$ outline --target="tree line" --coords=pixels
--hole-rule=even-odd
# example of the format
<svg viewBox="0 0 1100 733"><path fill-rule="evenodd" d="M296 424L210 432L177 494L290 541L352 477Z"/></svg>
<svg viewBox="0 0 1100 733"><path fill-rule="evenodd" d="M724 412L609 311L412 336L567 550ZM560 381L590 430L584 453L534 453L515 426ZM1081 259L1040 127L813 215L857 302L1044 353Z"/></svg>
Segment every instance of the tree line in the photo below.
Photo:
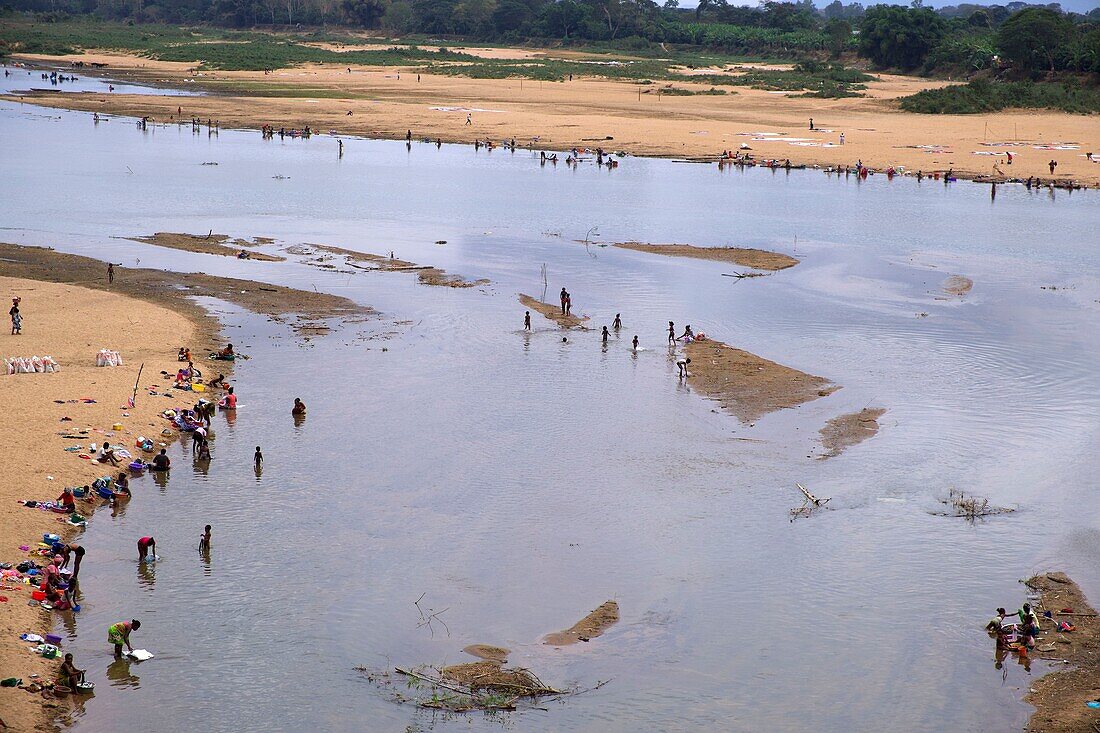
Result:
<svg viewBox="0 0 1100 733"><path fill-rule="evenodd" d="M439 37L460 37L488 42L556 41L598 43L643 52L661 44L689 45L733 53L796 57L860 55L879 68L951 74L1003 69L1030 76L1063 72L1100 73L1100 8L1086 14L1063 12L1058 4L1030 5L1020 2L989 6L963 4L932 10L916 0L909 6L846 4L835 0L820 10L809 0L786 2L768 0L758 7L734 5L725 0L700 0L696 8L679 8L679 0L523 0L0 0L0 8L37 13L43 21L73 15L136 23L209 24L230 28L332 26Z"/></svg>

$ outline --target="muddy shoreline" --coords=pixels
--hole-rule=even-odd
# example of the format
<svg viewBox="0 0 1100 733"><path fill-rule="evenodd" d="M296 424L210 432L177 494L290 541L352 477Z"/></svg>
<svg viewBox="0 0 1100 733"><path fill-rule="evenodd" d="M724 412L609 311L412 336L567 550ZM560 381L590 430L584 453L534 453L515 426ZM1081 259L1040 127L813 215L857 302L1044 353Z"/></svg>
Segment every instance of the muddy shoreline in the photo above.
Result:
<svg viewBox="0 0 1100 733"><path fill-rule="evenodd" d="M1024 582L1028 588L1040 594L1041 600L1033 604L1039 613L1050 611L1052 618L1039 621L1044 633L1037 643L1037 658L1069 663L1065 668L1056 667L1033 683L1024 699L1036 709L1024 731L1039 733L1094 733L1100 725L1100 711L1086 706L1085 702L1100 700L1100 619L1078 586L1062 572L1052 572L1033 577ZM1060 621L1072 624L1076 629L1071 632L1053 632L1053 626ZM1051 641L1055 649L1048 652L1040 650Z"/></svg>
<svg viewBox="0 0 1100 733"><path fill-rule="evenodd" d="M257 238L251 241L242 239L230 240L229 235L220 234L196 235L181 233L159 232L152 235L127 237L130 240L172 249L231 257L236 257L244 250L249 256L243 259L277 262L286 261L284 257L241 249L255 247L268 242L267 238ZM234 247L228 246L227 242L232 243Z"/></svg>

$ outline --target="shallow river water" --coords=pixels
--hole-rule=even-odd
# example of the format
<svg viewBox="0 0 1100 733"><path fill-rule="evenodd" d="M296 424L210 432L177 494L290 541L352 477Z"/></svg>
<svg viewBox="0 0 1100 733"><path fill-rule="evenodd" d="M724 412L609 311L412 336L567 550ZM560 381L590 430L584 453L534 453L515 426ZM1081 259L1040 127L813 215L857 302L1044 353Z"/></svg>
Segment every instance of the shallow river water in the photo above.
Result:
<svg viewBox="0 0 1100 733"><path fill-rule="evenodd" d="M193 467L189 445L175 446L170 479L135 481L135 499L115 516L100 511L85 533L84 609L62 623L65 644L98 687L74 717L75 730L588 731L1001 731L1021 728L1031 710L1020 699L1041 667L994 669L993 647L980 629L995 607L1024 601L1020 579L1040 570L1064 569L1100 602L1100 507L1095 500L1100 432L1100 260L1096 253L1100 197L1002 186L992 202L987 186L873 177L863 183L818 172L718 171L715 167L626 158L616 171L541 165L531 153L346 138L342 160L333 137L263 142L259 133L135 127L134 121L0 103L5 174L0 199L0 241L51 246L124 264L224 274L338 293L380 310L379 317L301 344L282 326L213 302L237 348L252 356L235 370L241 406L233 422L217 416L210 469ZM607 685L591 693L508 715L446 717L398 703L353 669L465 662L462 647L479 642L503 646L550 685ZM842 385L836 394L746 425L680 383L663 334L668 320ZM294 255L278 264L158 249L116 236L209 231L277 239L265 252L309 242L382 253L493 282L467 291L420 286L414 275L320 270ZM594 226L591 240L757 246L795 254L802 264L773 276L739 281L721 276L735 267L579 244ZM596 329L621 312L625 329L602 348L597 330L563 334L535 313L533 334L524 335L518 291L542 296L544 264L550 302L564 285ZM815 460L817 431L828 419L869 405L887 408L879 436L827 461ZM567 627L608 598L619 602L623 620L598 639L561 650L540 645L541 635ZM1020 511L975 524L934 515L951 486ZM134 641L158 656L141 665L112 661L104 636L109 623L133 616L144 622ZM801 504L795 481L832 500L830 510L791 523L788 510ZM135 539L154 534L163 560L148 569L136 563ZM940 287L951 273L975 280L966 298L946 298ZM215 527L210 558L195 551L205 523ZM414 603L419 597L443 622L425 626ZM295 395L310 406L301 425L288 414ZM261 476L251 466L257 444L267 459ZM647 351L630 352L634 333Z"/></svg>

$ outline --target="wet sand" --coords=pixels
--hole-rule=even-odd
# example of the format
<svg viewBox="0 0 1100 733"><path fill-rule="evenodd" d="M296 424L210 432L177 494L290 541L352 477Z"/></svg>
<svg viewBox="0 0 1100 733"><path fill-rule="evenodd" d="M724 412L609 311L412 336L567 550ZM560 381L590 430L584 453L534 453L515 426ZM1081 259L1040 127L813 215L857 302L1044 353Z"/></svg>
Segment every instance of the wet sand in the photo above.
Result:
<svg viewBox="0 0 1100 733"><path fill-rule="evenodd" d="M218 322L189 308L174 308L163 302L156 304L118 292L106 292L103 262L96 268L105 285L97 289L34 279L7 277L14 270L27 269L0 260L0 293L4 298L21 297L24 320L23 336L1 335L3 356L49 354L61 365L60 373L0 375L0 401L9 419L18 416L4 436L5 447L0 456L0 536L0 561L17 564L30 555L17 549L24 544L36 549L44 533L55 533L70 541L79 533L65 515L23 507L16 500L55 501L64 487L83 486L102 475L117 475L118 469L63 450L106 441L140 455L134 444L140 434L161 442L175 439L160 434L169 423L158 415L167 406L193 403L195 397L187 391L176 401L148 395L147 387L165 388L160 370L174 372L180 366L175 357L179 345L189 345L197 354L217 344ZM10 600L0 603L0 669L3 677L16 676L29 684L33 673L50 682L61 660L49 661L28 652L30 645L17 639L21 633L51 634L58 613L28 606L32 586L3 584L0 594ZM20 689L0 687L0 716L13 732L37 730L54 713L43 706L55 702ZM95 356L100 347L120 351L125 365L118 367L95 367ZM135 408L126 408L140 364L145 363ZM92 502L77 499L77 511L86 518L103 499ZM87 547L85 569L99 562L96 547ZM76 440L63 439L58 433L76 434L87 429L87 436ZM96 660L78 658L74 661L83 669ZM4 247L5 259L21 250ZM116 422L126 426L120 432L111 428ZM97 401L93 404L74 401L85 398ZM61 699L62 711L70 705Z"/></svg>
<svg viewBox="0 0 1100 733"><path fill-rule="evenodd" d="M798 264L800 260L784 254L751 248L725 247L702 247L686 244L653 244L637 242L624 242L611 244L615 247L636 251L673 256L725 262L760 270L776 271L788 268Z"/></svg>
<svg viewBox="0 0 1100 733"><path fill-rule="evenodd" d="M373 314L373 310L342 297L324 293L311 292L246 280L220 277L199 273L177 273L166 271L117 267L114 285L107 285L106 263L87 257L60 253L50 249L0 243L0 275L9 275L46 281L71 283L98 289L108 289L172 308L194 319L209 318L203 309L190 299L194 296L212 297L230 302L281 323L288 323L298 332L318 333L327 330L326 321L339 318L346 322L361 320ZM193 354L207 353L193 348Z"/></svg>
<svg viewBox="0 0 1100 733"><path fill-rule="evenodd" d="M552 646L564 646L571 645L579 641L587 642L591 639L601 636L606 630L619 621L620 616L618 604L612 600L608 600L592 611L568 629L548 634L543 639L543 643Z"/></svg>
<svg viewBox="0 0 1100 733"><path fill-rule="evenodd" d="M536 311L556 323L563 328L584 328L583 323L589 320L588 316L577 316L573 314L562 314L560 306L554 305L540 301L526 294L519 294L519 302L525 307Z"/></svg>
<svg viewBox="0 0 1100 733"><path fill-rule="evenodd" d="M952 275L944 281L943 290L949 294L962 297L969 293L973 287L973 281L969 278L959 275Z"/></svg>
<svg viewBox="0 0 1100 733"><path fill-rule="evenodd" d="M481 660L502 664L506 662L510 652L510 650L486 644L475 644L465 647L462 651Z"/></svg>
<svg viewBox="0 0 1100 733"><path fill-rule="evenodd" d="M240 239L232 240L233 247L224 244L231 239L228 235L220 234L197 235L178 233L158 232L152 235L128 237L134 241L175 249L232 257L237 257L242 248L256 247L267 242L262 239L251 241ZM285 261L285 257L250 251L248 259L266 261Z"/></svg>
<svg viewBox="0 0 1100 733"><path fill-rule="evenodd" d="M859 412L843 415L832 419L820 430L822 446L825 452L818 457L824 459L837 456L849 447L856 445L876 435L879 429L878 419L887 411L883 408L865 408Z"/></svg>
<svg viewBox="0 0 1100 733"><path fill-rule="evenodd" d="M1084 158L1093 135L1093 117L1048 111L1006 111L985 115L923 115L900 112L896 99L924 89L943 87L951 82L883 74L869 84L864 98L822 99L737 87L732 95L667 96L644 94L633 80L614 81L596 76L575 76L572 82L542 82L514 79L474 79L421 73L418 83L416 67L344 67L313 65L264 72L195 71L195 64L158 61L119 54L91 52L72 56L17 55L18 60L67 64L71 61L106 62L113 77L218 92L212 95L186 98L155 95L27 93L21 98L43 106L152 118L159 122L174 120L181 105L183 118L218 119L223 127L258 128L265 124L382 138L403 139L408 128L417 137L469 143L475 138L501 140L514 136L520 144L558 151L598 143L627 154L715 161L721 152L747 144L758 159L791 160L792 164L853 167L858 159L876 171L901 165L911 172L951 171L959 178L990 177L1006 149L1015 154L1014 165L1001 167L1016 177L1100 185L1100 166ZM1012 131L1012 147L987 145L1007 140L987 131ZM695 92L710 89L685 77L677 86ZM1036 149L1032 146L1074 142L1080 149ZM1057 160L1057 175L1050 176L1046 161ZM473 110L473 126L464 126L466 110ZM309 98L307 90L317 90L320 98ZM845 132L845 145L839 145L839 132ZM809 130L810 117L818 129Z"/></svg>
<svg viewBox="0 0 1100 733"><path fill-rule="evenodd" d="M726 410L745 423L752 423L767 414L782 409L794 407L830 394L841 388L821 377L810 375L714 340L688 343L684 352L693 361L688 367L688 384L705 396L717 401Z"/></svg>
<svg viewBox="0 0 1100 733"><path fill-rule="evenodd" d="M1044 633L1037 645L1037 649L1053 641L1056 649L1049 652L1038 651L1033 655L1044 659L1067 660L1072 666L1055 670L1032 683L1025 700L1036 708L1026 730L1048 733L1095 733L1100 717L1100 711L1086 707L1085 702L1100 699L1100 619L1077 585L1063 573L1055 572L1033 577L1027 581L1028 587L1041 593L1041 603L1034 604L1039 611L1052 611L1053 620L1042 619L1040 623ZM1053 623L1064 621L1076 626L1076 631L1065 633L1050 631ZM1063 614L1061 609L1072 609L1076 615Z"/></svg>

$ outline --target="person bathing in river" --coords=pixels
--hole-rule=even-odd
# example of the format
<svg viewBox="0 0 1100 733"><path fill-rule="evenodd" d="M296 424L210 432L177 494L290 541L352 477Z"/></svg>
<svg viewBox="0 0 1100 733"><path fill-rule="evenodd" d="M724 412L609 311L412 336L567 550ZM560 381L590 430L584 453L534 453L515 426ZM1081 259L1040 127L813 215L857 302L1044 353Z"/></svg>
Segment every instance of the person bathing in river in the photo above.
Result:
<svg viewBox="0 0 1100 733"><path fill-rule="evenodd" d="M684 333L680 336L678 340L682 340L686 343L690 342L696 338L691 327L689 323L685 328Z"/></svg>
<svg viewBox="0 0 1100 733"><path fill-rule="evenodd" d="M223 409L228 410L235 410L237 406L237 397L234 393L234 388L230 387L223 401Z"/></svg>
<svg viewBox="0 0 1100 733"><path fill-rule="evenodd" d="M294 404L292 408L292 415L306 415L306 406L302 400L296 397L294 400Z"/></svg>
<svg viewBox="0 0 1100 733"><path fill-rule="evenodd" d="M608 327L603 325L602 334L602 342L605 346L608 343L609 335Z"/></svg>
<svg viewBox="0 0 1100 733"><path fill-rule="evenodd" d="M687 370L687 365L691 363L691 359L686 357L685 357L675 361L679 371L679 378L684 379L688 375Z"/></svg>
<svg viewBox="0 0 1100 733"><path fill-rule="evenodd" d="M204 534L200 536L199 549L200 552L206 552L210 550L211 544L211 525L205 525Z"/></svg>
<svg viewBox="0 0 1100 733"><path fill-rule="evenodd" d="M669 321L668 334L668 342L670 345L674 345L676 339L675 336L675 329L673 321Z"/></svg>
<svg viewBox="0 0 1100 733"><path fill-rule="evenodd" d="M256 446L254 457L254 464L256 469L262 468L264 460L261 450L261 446Z"/></svg>
<svg viewBox="0 0 1100 733"><path fill-rule="evenodd" d="M617 313L613 321L612 327L617 333L621 329L622 325L620 314Z"/></svg>
<svg viewBox="0 0 1100 733"><path fill-rule="evenodd" d="M529 310L525 311L524 320L524 330L531 331L531 318Z"/></svg>
<svg viewBox="0 0 1100 733"><path fill-rule="evenodd" d="M632 346L634 351L637 351L639 347L639 339L637 335L635 335L632 340Z"/></svg>
<svg viewBox="0 0 1100 733"><path fill-rule="evenodd" d="M204 439L200 444L196 458L200 461L210 461L212 457L209 446L209 441Z"/></svg>
<svg viewBox="0 0 1100 733"><path fill-rule="evenodd" d="M131 632L140 628L141 624L136 618L126 622L119 622L110 626L108 630L108 641L114 648L115 657L121 657L123 644L129 651L133 651L130 641Z"/></svg>
<svg viewBox="0 0 1100 733"><path fill-rule="evenodd" d="M218 359L227 360L231 360L235 359L235 354L234 349L232 344L230 342L225 348L218 352L217 357Z"/></svg>

